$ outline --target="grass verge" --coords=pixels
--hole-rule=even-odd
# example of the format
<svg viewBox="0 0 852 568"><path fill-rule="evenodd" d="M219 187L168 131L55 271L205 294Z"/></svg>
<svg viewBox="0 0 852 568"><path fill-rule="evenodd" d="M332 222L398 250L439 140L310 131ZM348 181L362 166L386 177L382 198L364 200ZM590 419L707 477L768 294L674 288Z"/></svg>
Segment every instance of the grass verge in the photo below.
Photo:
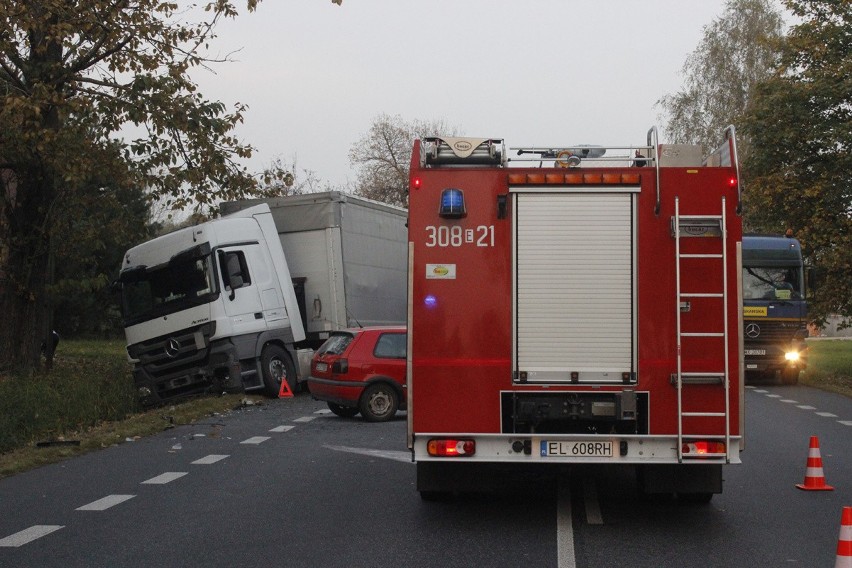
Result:
<svg viewBox="0 0 852 568"><path fill-rule="evenodd" d="M808 367L802 376L801 383L852 398L852 340L832 339L808 340Z"/></svg>
<svg viewBox="0 0 852 568"><path fill-rule="evenodd" d="M0 376L0 478L167 429L176 424L187 424L210 415L229 411L243 403L244 395L209 396L190 399L177 404L141 411L137 404L133 384L122 341L63 341L59 346L52 371L32 376Z"/></svg>

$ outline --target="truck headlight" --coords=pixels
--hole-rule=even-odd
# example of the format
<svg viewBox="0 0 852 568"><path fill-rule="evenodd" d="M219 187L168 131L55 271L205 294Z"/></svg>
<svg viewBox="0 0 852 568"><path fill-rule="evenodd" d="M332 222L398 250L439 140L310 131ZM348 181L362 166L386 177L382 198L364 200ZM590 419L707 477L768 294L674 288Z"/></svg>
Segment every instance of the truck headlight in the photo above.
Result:
<svg viewBox="0 0 852 568"><path fill-rule="evenodd" d="M798 352L796 351L790 351L785 353L785 359L790 362L795 362L799 360L800 356Z"/></svg>

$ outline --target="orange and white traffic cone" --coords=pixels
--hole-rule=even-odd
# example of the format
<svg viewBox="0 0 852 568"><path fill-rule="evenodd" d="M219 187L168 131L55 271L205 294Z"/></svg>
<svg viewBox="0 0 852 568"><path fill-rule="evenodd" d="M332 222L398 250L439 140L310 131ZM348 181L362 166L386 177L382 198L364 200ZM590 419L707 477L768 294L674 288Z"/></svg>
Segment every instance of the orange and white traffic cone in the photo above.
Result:
<svg viewBox="0 0 852 568"><path fill-rule="evenodd" d="M820 453L819 444L817 436L811 436L804 483L800 484L796 484L796 487L803 490L816 491L827 491L834 490L834 487L826 485Z"/></svg>
<svg viewBox="0 0 852 568"><path fill-rule="evenodd" d="M835 568L852 568L852 507L848 506L843 508L840 531L838 541Z"/></svg>

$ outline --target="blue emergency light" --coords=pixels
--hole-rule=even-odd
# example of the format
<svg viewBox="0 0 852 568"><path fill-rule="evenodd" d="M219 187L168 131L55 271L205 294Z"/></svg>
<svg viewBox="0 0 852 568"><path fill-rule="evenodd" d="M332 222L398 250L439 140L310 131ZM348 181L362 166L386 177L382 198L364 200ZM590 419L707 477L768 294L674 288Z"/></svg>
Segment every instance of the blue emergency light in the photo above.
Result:
<svg viewBox="0 0 852 568"><path fill-rule="evenodd" d="M454 188L449 188L442 191L440 203L439 216L443 218L461 218L466 216L466 211L463 190Z"/></svg>

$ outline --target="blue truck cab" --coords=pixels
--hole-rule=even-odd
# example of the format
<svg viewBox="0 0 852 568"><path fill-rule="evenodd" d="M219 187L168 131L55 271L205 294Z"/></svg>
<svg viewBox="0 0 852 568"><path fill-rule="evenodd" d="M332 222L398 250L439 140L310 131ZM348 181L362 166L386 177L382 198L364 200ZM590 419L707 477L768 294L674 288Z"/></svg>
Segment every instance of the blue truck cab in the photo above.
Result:
<svg viewBox="0 0 852 568"><path fill-rule="evenodd" d="M791 236L744 235L742 241L743 337L746 378L774 379L787 384L796 384L801 371L807 366L807 309L805 295L805 280L801 244Z"/></svg>

